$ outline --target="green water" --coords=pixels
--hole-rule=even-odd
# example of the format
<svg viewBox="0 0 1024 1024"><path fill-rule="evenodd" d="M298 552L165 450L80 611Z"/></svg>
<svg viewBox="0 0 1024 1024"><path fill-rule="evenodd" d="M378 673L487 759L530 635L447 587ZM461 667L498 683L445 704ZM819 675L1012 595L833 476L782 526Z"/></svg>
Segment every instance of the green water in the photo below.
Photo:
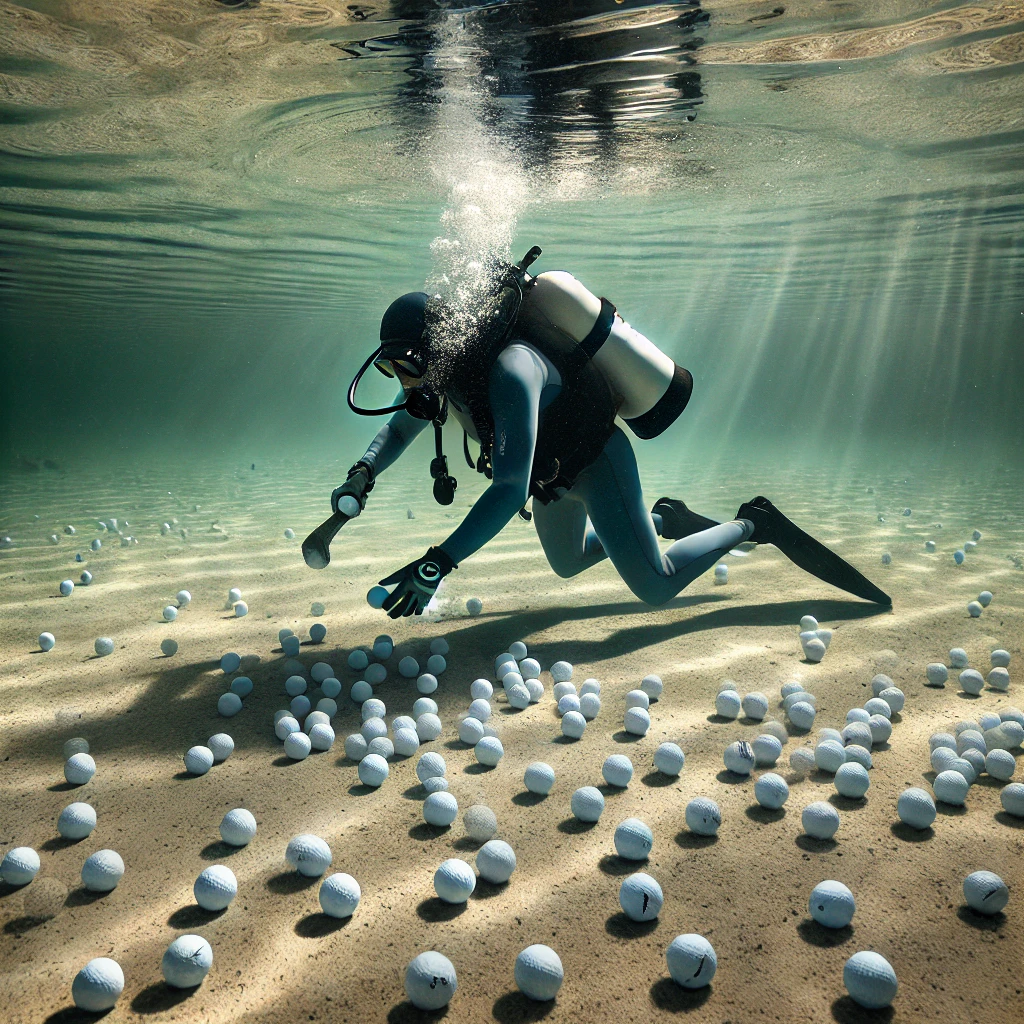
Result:
<svg viewBox="0 0 1024 1024"><path fill-rule="evenodd" d="M1020 466L1024 372L1024 11L996 0L969 7L935 3L641 4L635 0L454 6L435 2L132 5L43 0L0 7L0 203L3 464L8 473L101 460L218 457L244 465L267 457L349 464L376 426L348 413L343 392L360 357L374 344L380 312L397 293L442 281L457 289L467 268L437 241L458 242L467 258L496 252L517 257L536 242L546 250L538 269L570 269L696 376L695 397L684 419L663 438L643 446L642 461L675 468L772 452L777 460L850 458L868 452L896 460Z"/></svg>

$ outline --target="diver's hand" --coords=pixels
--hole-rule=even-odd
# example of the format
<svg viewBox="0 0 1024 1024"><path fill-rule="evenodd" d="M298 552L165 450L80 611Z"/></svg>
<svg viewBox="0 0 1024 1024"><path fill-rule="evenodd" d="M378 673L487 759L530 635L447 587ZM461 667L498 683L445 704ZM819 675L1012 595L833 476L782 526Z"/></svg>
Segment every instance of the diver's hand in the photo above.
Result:
<svg viewBox="0 0 1024 1024"><path fill-rule="evenodd" d="M410 563L390 576L379 581L382 586L398 584L381 605L391 618L421 614L435 593L443 578L458 567L440 547L430 547L424 556Z"/></svg>
<svg viewBox="0 0 1024 1024"><path fill-rule="evenodd" d="M374 475L372 467L363 462L358 462L350 468L346 482L334 490L331 497L331 507L334 512L339 512L351 518L358 516L365 507L367 496L374 486ZM353 499L341 504L343 498Z"/></svg>

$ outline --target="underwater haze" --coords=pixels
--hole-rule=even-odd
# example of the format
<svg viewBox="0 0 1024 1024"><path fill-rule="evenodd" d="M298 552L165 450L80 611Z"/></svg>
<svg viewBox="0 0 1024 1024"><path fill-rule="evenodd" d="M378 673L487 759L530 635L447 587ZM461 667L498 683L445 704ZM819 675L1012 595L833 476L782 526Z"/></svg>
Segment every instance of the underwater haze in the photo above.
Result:
<svg viewBox="0 0 1024 1024"><path fill-rule="evenodd" d="M662 466L796 446L829 459L874 451L933 461L1017 460L1024 421L1024 11L1015 3L757 3L521 2L462 7L433 0L352 4L191 0L173 5L36 0L0 4L0 198L3 459L7 472L100 459L218 456L239 464L276 456L350 464L377 425L350 415L343 394L354 370L375 344L380 314L395 294L447 282L457 289L472 260L494 253L517 259L534 243L545 249L537 270L568 269L695 375L695 395L683 421L639 455Z"/></svg>

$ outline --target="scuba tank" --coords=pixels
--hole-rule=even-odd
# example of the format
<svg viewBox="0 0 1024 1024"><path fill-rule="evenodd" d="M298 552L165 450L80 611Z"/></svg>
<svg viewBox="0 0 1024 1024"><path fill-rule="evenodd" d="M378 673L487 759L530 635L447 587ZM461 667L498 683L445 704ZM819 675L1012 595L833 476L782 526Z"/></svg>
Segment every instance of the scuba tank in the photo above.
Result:
<svg viewBox="0 0 1024 1024"><path fill-rule="evenodd" d="M570 338L587 349L591 360L605 378L618 403L618 414L634 434L642 439L656 438L675 421L687 405L692 391L692 376L649 340L618 317L611 303L594 295L569 273L554 271L543 273L533 279L518 319L517 332L525 341L548 340L557 336Z"/></svg>

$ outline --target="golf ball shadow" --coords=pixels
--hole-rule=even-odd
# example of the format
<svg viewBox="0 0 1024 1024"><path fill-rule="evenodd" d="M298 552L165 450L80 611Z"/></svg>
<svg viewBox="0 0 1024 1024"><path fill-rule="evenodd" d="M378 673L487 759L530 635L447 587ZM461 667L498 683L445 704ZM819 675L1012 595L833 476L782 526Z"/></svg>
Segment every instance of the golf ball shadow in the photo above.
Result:
<svg viewBox="0 0 1024 1024"><path fill-rule="evenodd" d="M752 775L743 775L732 772L727 769L723 769L717 773L716 778L720 783L728 785L737 785L752 782Z"/></svg>
<svg viewBox="0 0 1024 1024"><path fill-rule="evenodd" d="M831 1010L833 1020L838 1024L884 1024L888 1024L893 1019L894 1011L892 1006L879 1009L866 1010L847 995L837 999L832 1003Z"/></svg>
<svg viewBox="0 0 1024 1024"><path fill-rule="evenodd" d="M795 842L798 847L807 852L828 852L836 848L838 844L835 839L817 839L803 833L796 837Z"/></svg>
<svg viewBox="0 0 1024 1024"><path fill-rule="evenodd" d="M322 880L318 877L304 875L294 870L286 870L271 876L265 882L266 888L277 894L285 895L300 892L316 885Z"/></svg>
<svg viewBox="0 0 1024 1024"><path fill-rule="evenodd" d="M766 808L755 804L745 808L745 814L750 820L759 824L768 824L780 821L786 816L786 808L782 807L774 809Z"/></svg>
<svg viewBox="0 0 1024 1024"><path fill-rule="evenodd" d="M890 830L895 837L905 842L918 843L927 841L933 838L935 834L931 827L921 830L913 828L905 823L901 821L892 824Z"/></svg>
<svg viewBox="0 0 1024 1024"><path fill-rule="evenodd" d="M980 931L999 932L1006 923L1006 915L1001 911L995 914L989 915L978 913L965 903L959 906L957 910L957 916L964 923Z"/></svg>
<svg viewBox="0 0 1024 1024"><path fill-rule="evenodd" d="M705 1004L711 996L713 989L713 985L704 986L698 989L688 990L683 988L668 977L662 977L651 986L650 993L651 1000L659 1009L674 1013L687 1012L697 1009Z"/></svg>
<svg viewBox="0 0 1024 1024"><path fill-rule="evenodd" d="M624 939L632 939L647 936L656 930L660 922L660 917L644 922L637 922L630 919L625 913L620 911L610 916L605 923L605 932L614 937Z"/></svg>
<svg viewBox="0 0 1024 1024"><path fill-rule="evenodd" d="M424 899L417 905L416 912L421 919L429 923L450 921L464 913L467 907L468 902L454 903L449 903L435 896Z"/></svg>
<svg viewBox="0 0 1024 1024"><path fill-rule="evenodd" d="M685 828L677 833L674 839L677 845L684 849L702 849L713 845L718 842L718 835L703 835L693 832L687 828Z"/></svg>
<svg viewBox="0 0 1024 1024"><path fill-rule="evenodd" d="M168 917L167 922L172 928L189 930L202 927L215 921L224 916L227 908L211 911L205 910L195 904L190 904L176 910Z"/></svg>
<svg viewBox="0 0 1024 1024"><path fill-rule="evenodd" d="M854 933L853 925L847 925L841 928L835 929L826 928L810 917L806 917L797 924L797 932L803 940L809 944L822 948L831 948L842 945L850 940Z"/></svg>
<svg viewBox="0 0 1024 1024"><path fill-rule="evenodd" d="M569 835L579 835L590 831L599 823L583 821L573 816L559 822L557 826L558 830L563 833Z"/></svg>
<svg viewBox="0 0 1024 1024"><path fill-rule="evenodd" d="M539 794L531 792L528 790L524 790L512 796L512 801L516 806L525 807L530 807L535 806L547 799L547 794Z"/></svg>
<svg viewBox="0 0 1024 1024"><path fill-rule="evenodd" d="M492 1015L499 1024L533 1024L547 1017L555 1006L555 1001L537 1001L529 998L519 991L513 991L504 994L497 999L492 1008Z"/></svg>
<svg viewBox="0 0 1024 1024"><path fill-rule="evenodd" d="M304 938L322 938L341 930L350 924L353 917L339 918L320 912L309 914L299 920L294 926L294 930L297 935Z"/></svg>
<svg viewBox="0 0 1024 1024"><path fill-rule="evenodd" d="M140 991L132 1001L131 1007L134 1012L140 1014L150 1014L168 1010L178 1005L195 994L202 987L190 988L175 988L163 982L157 982ZM97 1016L90 1014L90 1018Z"/></svg>

